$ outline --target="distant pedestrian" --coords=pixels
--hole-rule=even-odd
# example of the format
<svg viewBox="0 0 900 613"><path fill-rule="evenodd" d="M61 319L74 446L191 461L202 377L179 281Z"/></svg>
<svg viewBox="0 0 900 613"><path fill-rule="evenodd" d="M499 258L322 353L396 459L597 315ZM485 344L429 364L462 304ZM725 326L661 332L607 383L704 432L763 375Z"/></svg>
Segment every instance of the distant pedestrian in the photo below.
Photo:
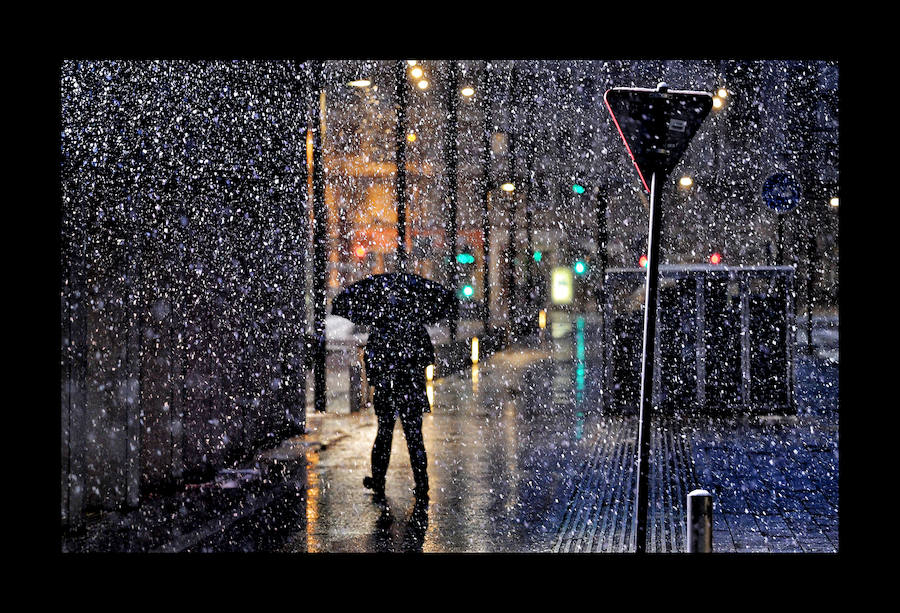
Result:
<svg viewBox="0 0 900 613"><path fill-rule="evenodd" d="M372 490L376 499L384 501L386 474L390 458L394 426L399 415L409 453L415 485L415 497L419 502L428 500L427 458L422 435L422 415L429 410L425 378L425 368L435 360L434 347L424 325L398 322L389 322L375 327L369 336L365 352L365 363L367 378L374 387L374 410L379 424L371 455L372 474L364 479L363 485Z"/></svg>

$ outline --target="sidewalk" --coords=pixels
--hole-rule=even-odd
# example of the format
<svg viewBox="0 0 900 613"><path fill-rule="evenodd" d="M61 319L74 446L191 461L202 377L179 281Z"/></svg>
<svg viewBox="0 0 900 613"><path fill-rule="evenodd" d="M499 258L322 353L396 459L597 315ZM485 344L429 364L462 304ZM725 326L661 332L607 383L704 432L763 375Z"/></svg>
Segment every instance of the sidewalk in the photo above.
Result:
<svg viewBox="0 0 900 613"><path fill-rule="evenodd" d="M153 500L131 513L109 514L63 545L63 551L218 551L339 552L406 551L443 552L632 552L631 521L633 510L636 415L600 412L596 346L588 322L585 360L577 365L558 340L500 351L474 368L436 380L432 386L434 405L423 421L432 496L425 516L414 514L411 470L402 432L396 428L387 481L388 507L375 505L362 485L377 424L371 407L352 414L346 400L347 368L330 371L328 412L307 411L307 433L282 442L239 469L223 472L213 481ZM829 552L838 550L838 365L817 354L798 357L797 394L800 411L797 416L694 416L656 418L651 450L649 552L684 551L685 497L696 486L714 494L714 550L718 552Z"/></svg>
<svg viewBox="0 0 900 613"><path fill-rule="evenodd" d="M574 364L555 361L551 352L515 349L501 353L475 371L450 377L437 386L435 414L426 420L425 431L432 481L441 485L430 508L430 525L423 541L423 551L479 551L632 552L631 538L635 468L636 416L597 412L591 352L587 352L586 389L580 401L573 390ZM686 494L696 488L705 487L714 497L714 549L719 552L833 552L838 550L838 396L837 365L819 350L815 356L798 357L798 416L690 416L679 420L658 416L651 450L649 552L683 552ZM322 483L352 490L367 472L366 445L374 435L374 424L363 419L343 421L343 432L363 439L347 442L341 457L323 455L315 469ZM355 528L333 517L326 530L311 529L313 547L321 551L362 551L368 545L345 536ZM402 483L393 490L400 503L410 504L408 466L400 433L396 435L390 477ZM350 504L357 520L366 521L365 495L347 494L336 504L327 492L318 499L320 516Z"/></svg>

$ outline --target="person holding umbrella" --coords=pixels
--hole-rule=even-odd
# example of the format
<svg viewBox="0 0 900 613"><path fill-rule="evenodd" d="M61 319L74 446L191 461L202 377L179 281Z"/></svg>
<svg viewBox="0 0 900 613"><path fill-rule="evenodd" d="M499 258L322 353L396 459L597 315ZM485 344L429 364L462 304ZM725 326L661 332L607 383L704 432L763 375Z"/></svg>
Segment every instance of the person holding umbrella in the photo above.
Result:
<svg viewBox="0 0 900 613"><path fill-rule="evenodd" d="M429 406L426 393L425 368L434 362L434 348L427 331L423 325L400 321L396 321L375 328L369 337L365 353L366 375L374 386L374 409L378 422L378 428L371 455L372 476L364 478L364 486L372 490L376 499L384 499L385 480L391 452L393 432L397 417L399 417L407 444L415 485L416 500L428 500L427 456L422 435L422 419Z"/></svg>
<svg viewBox="0 0 900 613"><path fill-rule="evenodd" d="M363 479L363 485L372 491L376 501L385 502L385 484L396 420L400 418L410 457L415 485L416 504L428 501L427 456L422 435L422 415L429 410L425 379L426 366L435 362L434 347L424 325L457 315L458 302L453 293L437 283L411 273L388 273L370 276L347 287L332 300L332 314L346 318L358 324L372 327L364 355L367 378L374 387L374 408L378 422L378 428L371 455L372 474Z"/></svg>

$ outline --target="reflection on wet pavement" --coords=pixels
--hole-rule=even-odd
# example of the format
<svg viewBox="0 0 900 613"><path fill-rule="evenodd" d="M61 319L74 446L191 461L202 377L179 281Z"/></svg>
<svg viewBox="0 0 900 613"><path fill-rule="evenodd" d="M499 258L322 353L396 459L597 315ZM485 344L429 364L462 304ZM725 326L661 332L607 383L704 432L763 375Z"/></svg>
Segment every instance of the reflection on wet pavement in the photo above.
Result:
<svg viewBox="0 0 900 613"><path fill-rule="evenodd" d="M433 410L423 418L423 433L429 458L430 502L426 507L414 508L411 469L402 432L395 434L386 487L388 507L380 508L361 484L369 469L369 456L376 425L371 411L347 415L327 415L328 428L351 435L318 454L308 453L307 525L283 550L347 552L421 549L426 552L546 551L563 506L557 492L574 468L580 442L585 438L584 340L573 343L575 331L583 332L584 318L575 321L556 321L554 331L559 336L545 338L539 345L501 353L463 373L432 382Z"/></svg>
<svg viewBox="0 0 900 613"><path fill-rule="evenodd" d="M636 415L629 411L600 410L598 331L584 316L555 315L539 341L497 354L467 371L431 383L433 408L422 421L431 481L430 503L414 506L412 474L402 431L395 434L387 481L387 506L377 506L361 482L369 472L369 456L377 425L372 412L323 416L321 426L336 443L307 453L308 479L306 521L280 550L287 551L332 552L406 551L441 552L632 552L632 512ZM685 496L693 488L704 487L715 493L715 545L716 551L836 551L837 539L836 405L820 414L806 413L796 418L779 418L777 425L743 416L680 414L661 414L655 423L651 461L650 551L671 552L684 550ZM801 397L822 400L799 383Z"/></svg>

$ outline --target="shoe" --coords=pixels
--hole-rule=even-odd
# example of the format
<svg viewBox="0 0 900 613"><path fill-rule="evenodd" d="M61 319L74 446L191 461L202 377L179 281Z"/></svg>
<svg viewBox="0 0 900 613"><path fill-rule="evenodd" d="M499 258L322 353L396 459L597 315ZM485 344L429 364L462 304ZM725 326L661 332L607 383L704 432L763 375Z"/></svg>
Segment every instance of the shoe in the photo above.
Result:
<svg viewBox="0 0 900 613"><path fill-rule="evenodd" d="M363 486L367 489L372 490L374 495L384 499L385 493L385 488L384 483L377 484L371 475L363 478Z"/></svg>

